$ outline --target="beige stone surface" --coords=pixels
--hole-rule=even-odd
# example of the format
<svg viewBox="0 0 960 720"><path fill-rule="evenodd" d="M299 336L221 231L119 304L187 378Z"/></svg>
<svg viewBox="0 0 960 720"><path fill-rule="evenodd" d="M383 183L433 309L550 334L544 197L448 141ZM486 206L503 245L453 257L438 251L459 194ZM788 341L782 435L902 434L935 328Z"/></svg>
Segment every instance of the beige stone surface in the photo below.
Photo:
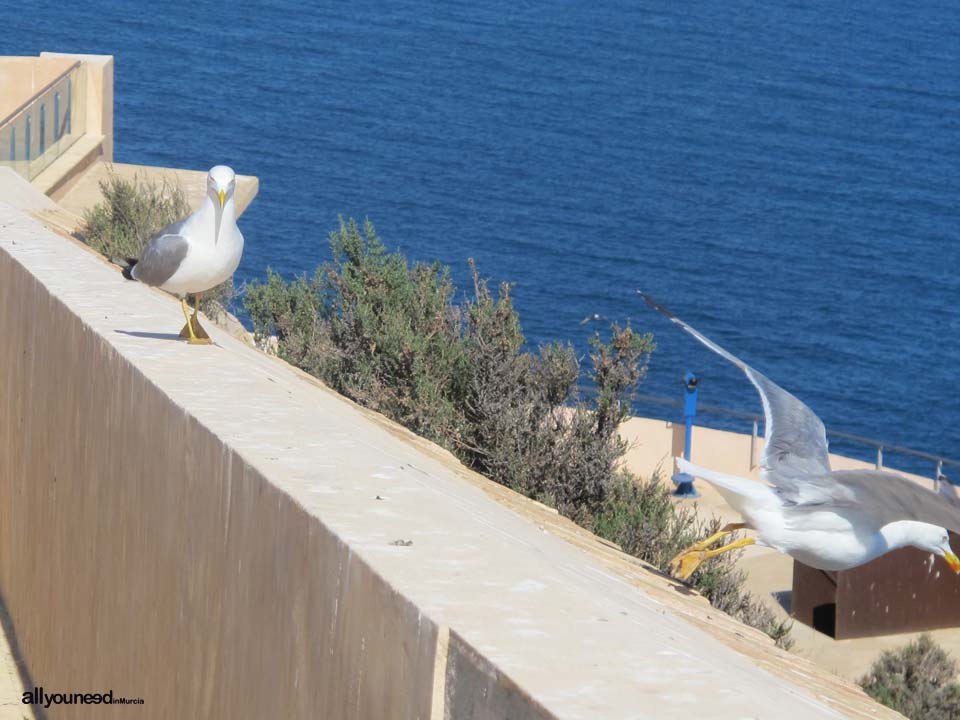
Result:
<svg viewBox="0 0 960 720"><path fill-rule="evenodd" d="M6 204L29 212L52 211L58 208L57 204L44 194L40 192L28 181L9 167L0 166L0 196Z"/></svg>
<svg viewBox="0 0 960 720"><path fill-rule="evenodd" d="M98 161L102 154L103 136L94 134L88 132L82 135L72 144L62 152L42 171L33 178L32 185L44 194L54 197L58 197L74 182L80 178Z"/></svg>
<svg viewBox="0 0 960 720"><path fill-rule="evenodd" d="M103 136L90 133L84 133L71 145L62 152L41 172L31 181L34 187L45 195L52 197L60 197L64 191L85 174L94 163L98 161L103 153Z"/></svg>
<svg viewBox="0 0 960 720"><path fill-rule="evenodd" d="M50 142L43 154L26 161L21 158L15 165L43 192L52 196L61 193L97 159L112 160L113 144L113 56L57 53L43 53L38 57L0 57L0 125L7 118L15 120L19 110L37 98L67 71L77 68L71 75L73 79L73 129L55 142ZM2 112L5 105L9 113Z"/></svg>
<svg viewBox="0 0 960 720"><path fill-rule="evenodd" d="M0 124L51 83L66 72L77 63L77 58L65 57L7 56L0 58Z"/></svg>
<svg viewBox="0 0 960 720"><path fill-rule="evenodd" d="M113 158L114 76L114 59L112 55L76 54L72 53L44 52L40 54L40 61L81 61L84 74L86 122L86 133L102 137L102 157L104 161L111 162Z"/></svg>
<svg viewBox="0 0 960 720"><path fill-rule="evenodd" d="M213 328L214 346L187 346L169 333L175 300L137 284L121 282L114 269L8 206L0 205L0 338L0 417L0 583L31 677L48 687L111 688L144 701L136 717L515 718L895 718L850 684L774 647L768 638L713 610L700 598L542 507L468 472L446 453ZM99 717L104 714L75 709L56 716Z"/></svg>

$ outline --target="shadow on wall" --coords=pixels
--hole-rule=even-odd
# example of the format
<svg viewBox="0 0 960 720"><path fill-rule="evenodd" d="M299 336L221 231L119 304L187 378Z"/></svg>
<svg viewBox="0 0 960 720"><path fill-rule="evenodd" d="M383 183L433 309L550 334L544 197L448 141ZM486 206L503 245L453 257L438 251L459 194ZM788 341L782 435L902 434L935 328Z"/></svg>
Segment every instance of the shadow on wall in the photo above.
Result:
<svg viewBox="0 0 960 720"><path fill-rule="evenodd" d="M5 641L18 673L21 687L17 689L24 691L31 690L36 687L20 648L15 628L12 619L9 615L3 593L0 591L0 623L2 627ZM38 720L48 720L47 714L42 706L28 705L23 705L23 717ZM18 696L17 700L21 700L23 696Z"/></svg>

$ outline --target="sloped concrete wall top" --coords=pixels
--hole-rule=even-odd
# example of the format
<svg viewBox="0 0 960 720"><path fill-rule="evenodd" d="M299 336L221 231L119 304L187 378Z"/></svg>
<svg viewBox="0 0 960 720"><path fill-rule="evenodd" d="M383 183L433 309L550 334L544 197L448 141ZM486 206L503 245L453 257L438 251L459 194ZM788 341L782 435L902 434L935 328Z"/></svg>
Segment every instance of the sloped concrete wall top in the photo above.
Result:
<svg viewBox="0 0 960 720"><path fill-rule="evenodd" d="M844 683L820 678L804 662L773 650L761 663L690 621L662 596L640 590L601 561L495 501L446 459L288 368L213 329L214 346L187 346L174 338L183 319L173 299L122 278L114 269L8 206L0 205L0 587L32 680L50 691L113 689L117 695L144 698L136 717L287 718L778 718L896 717ZM104 716L61 707L49 716Z"/></svg>

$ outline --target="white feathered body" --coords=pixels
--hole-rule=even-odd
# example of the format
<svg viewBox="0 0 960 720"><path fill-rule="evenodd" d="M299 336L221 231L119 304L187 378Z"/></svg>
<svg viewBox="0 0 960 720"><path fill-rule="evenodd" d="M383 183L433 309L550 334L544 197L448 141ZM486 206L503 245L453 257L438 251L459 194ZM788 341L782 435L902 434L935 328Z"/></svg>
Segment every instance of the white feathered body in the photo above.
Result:
<svg viewBox="0 0 960 720"><path fill-rule="evenodd" d="M244 245L244 238L236 223L235 205L233 197L228 198L223 208L219 233L216 242L207 239L212 239L216 230L216 209L213 199L207 196L198 211L188 218L180 233L190 239L189 251L177 271L160 287L166 291L180 295L202 292L211 289L231 277L239 265Z"/></svg>
<svg viewBox="0 0 960 720"><path fill-rule="evenodd" d="M856 508L849 508L849 514L841 514L829 508L820 509L785 504L772 488L758 482L705 469L678 458L677 462L681 470L707 481L719 491L729 505L743 517L749 527L757 531L757 545L767 546L788 555L811 567L831 571L844 570L864 564L890 550L910 544L906 526L922 523L892 523L882 528L864 526L862 522L865 518Z"/></svg>

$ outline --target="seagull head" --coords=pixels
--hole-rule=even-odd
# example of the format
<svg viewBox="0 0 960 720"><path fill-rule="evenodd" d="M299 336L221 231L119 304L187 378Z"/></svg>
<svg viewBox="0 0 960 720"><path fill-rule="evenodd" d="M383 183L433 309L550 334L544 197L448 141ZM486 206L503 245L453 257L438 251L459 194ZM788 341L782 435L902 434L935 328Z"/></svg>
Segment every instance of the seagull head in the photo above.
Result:
<svg viewBox="0 0 960 720"><path fill-rule="evenodd" d="M227 199L233 197L236 183L236 177L234 171L228 166L219 165L214 167L209 171L207 181L207 191L218 207L222 210Z"/></svg>
<svg viewBox="0 0 960 720"><path fill-rule="evenodd" d="M236 177L234 172L229 166L219 165L214 167L209 171L207 181L207 193L213 202L216 213L215 244L218 240L222 214L223 210L228 199L233 199L236 183Z"/></svg>
<svg viewBox="0 0 960 720"><path fill-rule="evenodd" d="M954 572L960 574L960 561L950 546L948 531L944 528L917 522L917 525L923 525L922 538L918 537L914 544L922 549L943 557Z"/></svg>

